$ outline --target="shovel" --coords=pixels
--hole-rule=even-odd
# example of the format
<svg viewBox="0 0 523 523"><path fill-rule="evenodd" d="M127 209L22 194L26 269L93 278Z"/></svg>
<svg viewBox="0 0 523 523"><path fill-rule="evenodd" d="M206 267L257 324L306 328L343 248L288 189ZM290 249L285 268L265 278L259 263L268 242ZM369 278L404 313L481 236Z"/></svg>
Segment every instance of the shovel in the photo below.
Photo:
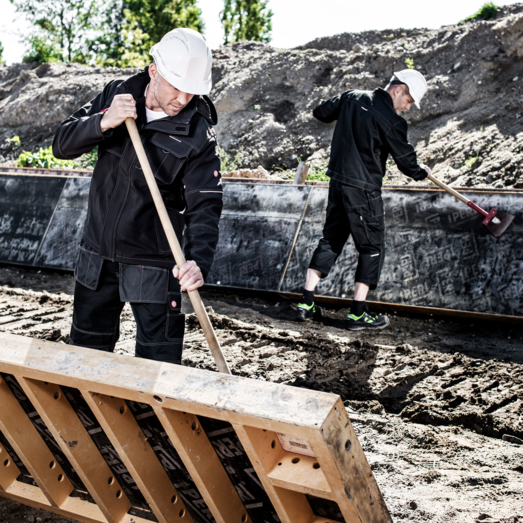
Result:
<svg viewBox="0 0 523 523"><path fill-rule="evenodd" d="M179 269L185 264L186 260L175 233L153 174L148 160L135 122L133 118L127 118L125 122L151 194L176 263ZM232 374L224 357L219 343L200 296L198 290L188 291L189 297L208 343L217 366L221 373Z"/></svg>
<svg viewBox="0 0 523 523"><path fill-rule="evenodd" d="M484 210L473 202L444 183L438 180L429 174L427 178L460 200L471 208L485 217L482 223L483 223L496 238L501 236L507 229L515 218L515 216L493 208L488 212Z"/></svg>

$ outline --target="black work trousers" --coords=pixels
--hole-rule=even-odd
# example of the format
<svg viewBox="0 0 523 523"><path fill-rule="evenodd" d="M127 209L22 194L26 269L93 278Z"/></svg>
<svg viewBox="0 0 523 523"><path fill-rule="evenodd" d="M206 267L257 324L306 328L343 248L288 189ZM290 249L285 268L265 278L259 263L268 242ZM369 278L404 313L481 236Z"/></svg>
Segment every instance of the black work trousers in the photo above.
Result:
<svg viewBox="0 0 523 523"><path fill-rule="evenodd" d="M381 191L370 191L343 184L335 180L331 180L329 190L325 224L323 230L323 235L312 257L309 267L322 273L322 278L327 276L351 234L359 255L358 264L354 281L369 285L370 289L375 289L378 283L384 259L384 234L385 230L383 201L381 195Z"/></svg>
<svg viewBox="0 0 523 523"><path fill-rule="evenodd" d="M153 267L136 266L121 264L101 259L88 246L82 245L75 272L76 282L70 344L109 352L113 352L120 333L120 317L125 301L130 303L137 326L135 353L137 357L177 364L181 364L185 323L185 315L181 313L181 296L179 283L170 270Z"/></svg>

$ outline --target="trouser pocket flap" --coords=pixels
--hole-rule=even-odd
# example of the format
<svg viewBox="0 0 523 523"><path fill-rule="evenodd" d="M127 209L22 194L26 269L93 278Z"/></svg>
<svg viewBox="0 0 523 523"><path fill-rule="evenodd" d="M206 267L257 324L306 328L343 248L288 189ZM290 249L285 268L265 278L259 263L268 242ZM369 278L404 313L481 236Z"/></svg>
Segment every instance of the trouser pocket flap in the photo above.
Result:
<svg viewBox="0 0 523 523"><path fill-rule="evenodd" d="M103 264L103 259L99 258L98 253L95 252L83 246L80 246L80 250L78 256L74 274L76 281L90 290L97 290L99 279Z"/></svg>
<svg viewBox="0 0 523 523"><path fill-rule="evenodd" d="M161 304L166 303L169 279L169 270L161 268L136 265L132 265L120 264L120 275L119 286L120 298L122 302L137 303L154 303Z"/></svg>

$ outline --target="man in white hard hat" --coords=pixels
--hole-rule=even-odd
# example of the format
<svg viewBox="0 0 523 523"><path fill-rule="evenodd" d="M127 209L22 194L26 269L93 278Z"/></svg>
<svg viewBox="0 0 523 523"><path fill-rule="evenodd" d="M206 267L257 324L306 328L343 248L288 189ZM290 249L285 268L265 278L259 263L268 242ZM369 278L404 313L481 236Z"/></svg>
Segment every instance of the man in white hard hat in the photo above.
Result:
<svg viewBox="0 0 523 523"><path fill-rule="evenodd" d="M222 192L220 166L214 129L217 119L215 108L207 95L211 89L212 53L200 34L190 29L176 29L166 34L150 51L155 61L143 71L124 81L116 80L107 84L101 93L61 124L54 138L53 152L56 157L66 159L76 158L98 146L98 159L91 181L88 210L75 271L76 281L71 344L112 352L119 337L119 319L125 302L130 302L137 324L136 355L143 358L181 364L185 317L181 312L181 292L201 287L211 267L218 238L218 226L222 208ZM135 119L150 163L178 239L185 249L187 264L177 268L124 122L129 116Z"/></svg>
<svg viewBox="0 0 523 523"><path fill-rule="evenodd" d="M314 116L322 122L329 123L337 120L332 142L331 153L327 174L331 179L323 235L312 257L307 274L304 291L297 312L297 321L321 318L322 309L314 303L314 291L320 279L327 276L351 234L359 255L355 279L354 296L347 324L349 330L382 329L390 323L386 315L371 315L365 303L369 289L375 289L378 283L384 259L384 209L381 194L382 180L385 174L388 155L392 156L401 172L416 180L424 180L431 171L427 166L418 163L415 151L407 137L407 121L399 114L409 110L414 103L418 107L427 90L427 82L420 72L407 69L394 74L386 88L369 91L352 90L320 103L313 111Z"/></svg>

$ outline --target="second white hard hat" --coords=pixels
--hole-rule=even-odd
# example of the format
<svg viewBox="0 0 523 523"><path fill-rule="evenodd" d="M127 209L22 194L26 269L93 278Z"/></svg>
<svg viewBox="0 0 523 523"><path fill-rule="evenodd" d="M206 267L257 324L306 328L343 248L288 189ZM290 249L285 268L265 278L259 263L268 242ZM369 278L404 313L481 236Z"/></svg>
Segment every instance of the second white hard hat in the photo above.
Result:
<svg viewBox="0 0 523 523"><path fill-rule="evenodd" d="M423 75L418 71L411 69L406 69L399 72L395 72L391 80L396 78L408 86L410 94L414 100L415 105L420 109L420 101L426 93L428 89L427 83Z"/></svg>
<svg viewBox="0 0 523 523"><path fill-rule="evenodd" d="M209 94L212 86L211 70L212 66L212 54L210 49L200 33L194 30L186 28L177 28L165 34L161 41L153 46L150 51L161 76L177 89L188 94L203 95Z"/></svg>

